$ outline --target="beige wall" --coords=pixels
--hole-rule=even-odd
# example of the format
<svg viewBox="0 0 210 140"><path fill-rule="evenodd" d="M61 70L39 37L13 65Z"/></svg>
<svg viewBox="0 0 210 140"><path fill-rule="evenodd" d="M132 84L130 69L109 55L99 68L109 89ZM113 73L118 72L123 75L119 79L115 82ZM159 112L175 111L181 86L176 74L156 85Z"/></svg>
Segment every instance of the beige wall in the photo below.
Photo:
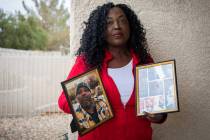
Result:
<svg viewBox="0 0 210 140"><path fill-rule="evenodd" d="M125 3L131 6L136 12L147 30L147 37L151 53L155 60L155 61L159 61L171 59L176 59L177 65L178 86L180 105L180 112L169 114L168 119L163 125L153 125L154 130L154 134L153 136L154 140L210 140L210 1L208 0L120 0L115 2ZM112 0L72 0L71 5L71 50L76 50L76 47L79 47L79 42L82 32L82 22L86 20L91 10L97 6Z"/></svg>

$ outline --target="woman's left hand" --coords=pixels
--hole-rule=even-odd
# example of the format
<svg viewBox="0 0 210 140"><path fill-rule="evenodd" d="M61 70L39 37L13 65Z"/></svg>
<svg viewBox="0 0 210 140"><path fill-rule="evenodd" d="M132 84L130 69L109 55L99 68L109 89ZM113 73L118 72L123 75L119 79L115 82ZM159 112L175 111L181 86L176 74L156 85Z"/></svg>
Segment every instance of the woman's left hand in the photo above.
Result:
<svg viewBox="0 0 210 140"><path fill-rule="evenodd" d="M167 118L167 113L153 114L146 112L144 112L144 117L146 118L153 123L163 123Z"/></svg>

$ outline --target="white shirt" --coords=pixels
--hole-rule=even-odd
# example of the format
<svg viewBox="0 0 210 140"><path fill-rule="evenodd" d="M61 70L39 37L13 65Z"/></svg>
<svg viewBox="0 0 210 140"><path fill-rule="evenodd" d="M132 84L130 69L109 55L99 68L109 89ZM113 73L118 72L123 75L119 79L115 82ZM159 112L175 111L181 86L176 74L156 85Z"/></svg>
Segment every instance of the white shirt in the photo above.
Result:
<svg viewBox="0 0 210 140"><path fill-rule="evenodd" d="M108 68L108 72L109 76L111 76L117 87L120 94L121 100L124 105L125 106L130 98L131 95L134 87L134 79L132 69L132 61L133 63L132 59L128 64L120 68Z"/></svg>

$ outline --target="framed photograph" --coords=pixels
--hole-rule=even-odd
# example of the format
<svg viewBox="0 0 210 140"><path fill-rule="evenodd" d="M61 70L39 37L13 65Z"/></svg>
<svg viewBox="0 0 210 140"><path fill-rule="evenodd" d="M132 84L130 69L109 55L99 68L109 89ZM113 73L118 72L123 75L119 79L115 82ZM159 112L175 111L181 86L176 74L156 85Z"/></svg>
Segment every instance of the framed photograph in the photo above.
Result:
<svg viewBox="0 0 210 140"><path fill-rule="evenodd" d="M73 116L76 121L78 131L80 136L81 136L87 133L95 128L101 124L104 123L110 119L113 118L113 113L109 102L107 97L103 86L97 68L94 69L89 71L71 79L65 81L61 83L63 89L69 105Z"/></svg>
<svg viewBox="0 0 210 140"><path fill-rule="evenodd" d="M175 60L169 60L171 61L166 61L158 63L145 65L140 65L136 67L136 106L137 116L144 116L143 112L145 111L151 113L151 114L175 112L179 111L178 97L177 86L177 82L175 64Z"/></svg>

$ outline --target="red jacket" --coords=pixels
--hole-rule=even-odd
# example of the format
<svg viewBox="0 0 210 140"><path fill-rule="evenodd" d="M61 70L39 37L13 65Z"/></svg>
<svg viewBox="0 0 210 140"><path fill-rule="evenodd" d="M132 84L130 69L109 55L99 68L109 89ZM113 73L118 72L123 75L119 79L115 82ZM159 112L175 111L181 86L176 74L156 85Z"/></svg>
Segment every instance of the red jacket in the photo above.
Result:
<svg viewBox="0 0 210 140"><path fill-rule="evenodd" d="M152 130L150 121L144 118L136 116L135 107L135 87L130 98L128 102L125 107L122 103L120 98L120 94L114 82L110 76L108 75L107 70L108 63L112 58L112 56L110 52L106 51L105 53L105 57L102 64L102 68L100 72L100 76L107 95L112 107L114 114L114 118L99 126L95 129L89 133L81 137L79 136L78 140L151 140L152 138ZM82 57L78 57L67 79L69 79L82 73L86 71L87 69L86 65L83 58ZM58 101L59 107L65 112L70 114L70 110L64 94L62 91ZM131 51L132 56L133 60L133 70L134 72L135 65L139 64L139 58ZM153 61L152 57L148 57L147 63L152 63Z"/></svg>

